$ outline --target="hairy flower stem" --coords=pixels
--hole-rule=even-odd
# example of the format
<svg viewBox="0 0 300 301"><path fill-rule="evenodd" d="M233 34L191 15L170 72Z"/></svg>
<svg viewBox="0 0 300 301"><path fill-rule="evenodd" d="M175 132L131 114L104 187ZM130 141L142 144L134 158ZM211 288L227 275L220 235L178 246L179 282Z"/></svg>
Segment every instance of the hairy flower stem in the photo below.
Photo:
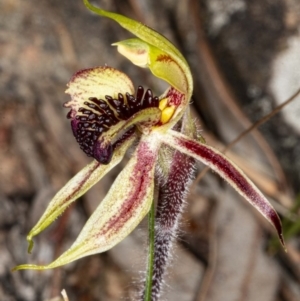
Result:
<svg viewBox="0 0 300 301"><path fill-rule="evenodd" d="M147 285L144 291L142 300L148 300L155 301L159 298L163 282L163 277L169 261L171 254L172 243L177 234L177 230L179 222L184 205L184 199L187 193L190 181L192 176L195 163L195 160L177 151L176 151L173 156L171 165L167 180L161 184L160 183L156 217L155 216L155 221L154 260L153 267L151 299L145 299L147 292Z"/></svg>
<svg viewBox="0 0 300 301"><path fill-rule="evenodd" d="M152 204L150 211L148 215L148 237L149 241L148 252L148 260L147 273L145 287L145 292L144 301L151 301L152 283L153 274L154 262L154 251L155 233L154 235L155 228L154 230L155 224L155 205L153 201Z"/></svg>

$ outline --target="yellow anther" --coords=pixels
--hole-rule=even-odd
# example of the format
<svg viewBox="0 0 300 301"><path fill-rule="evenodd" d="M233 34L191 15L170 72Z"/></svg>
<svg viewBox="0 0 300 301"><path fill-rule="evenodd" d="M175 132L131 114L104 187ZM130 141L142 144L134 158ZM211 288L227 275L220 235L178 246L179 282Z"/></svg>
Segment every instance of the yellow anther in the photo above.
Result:
<svg viewBox="0 0 300 301"><path fill-rule="evenodd" d="M160 100L159 104L159 108L162 112L166 107L168 102L168 98L162 98L164 99Z"/></svg>
<svg viewBox="0 0 300 301"><path fill-rule="evenodd" d="M162 124L164 124L168 122L172 117L174 113L176 108L175 106L170 106L172 107L168 107L162 110L161 121Z"/></svg>

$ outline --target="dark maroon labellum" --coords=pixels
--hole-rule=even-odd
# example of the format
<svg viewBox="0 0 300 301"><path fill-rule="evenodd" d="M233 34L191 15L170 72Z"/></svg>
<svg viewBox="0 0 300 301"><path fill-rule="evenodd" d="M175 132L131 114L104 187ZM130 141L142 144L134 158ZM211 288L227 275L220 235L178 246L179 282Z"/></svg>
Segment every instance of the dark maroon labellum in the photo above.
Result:
<svg viewBox="0 0 300 301"><path fill-rule="evenodd" d="M95 97L91 97L84 103L85 107L80 107L73 118L71 122L73 133L82 150L89 156L93 157L102 164L108 164L112 158L113 152L113 147L108 141L104 149L99 140L101 135L122 120L127 120L141 110L152 107L158 107L159 103L159 97L153 97L152 91L149 88L144 94L144 87L139 86L135 97L126 92L125 98L120 92L117 99L115 99L110 96L105 96L105 100ZM67 114L67 118L71 119L75 114L71 111Z"/></svg>

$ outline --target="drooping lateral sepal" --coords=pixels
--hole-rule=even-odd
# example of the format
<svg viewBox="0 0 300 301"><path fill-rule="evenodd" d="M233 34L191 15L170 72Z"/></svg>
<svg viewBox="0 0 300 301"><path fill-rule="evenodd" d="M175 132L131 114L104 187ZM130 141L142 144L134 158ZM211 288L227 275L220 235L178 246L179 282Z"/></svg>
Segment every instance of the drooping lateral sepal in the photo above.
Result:
<svg viewBox="0 0 300 301"><path fill-rule="evenodd" d="M158 140L154 140L149 136L142 139L129 162L119 175L113 184L107 195L89 219L74 243L69 249L53 262L45 266L31 265L21 265L16 267L15 270L26 269L32 269L41 270L53 268L63 265L86 256L106 251L122 240L133 230L149 211L153 199L154 183L154 176L155 164L160 143Z"/></svg>
<svg viewBox="0 0 300 301"><path fill-rule="evenodd" d="M81 196L101 179L106 174L122 160L127 150L136 138L134 131L123 136L113 147L114 149L114 155L109 165L101 165L98 161L94 160L74 176L54 197L50 202L46 210L38 222L29 233L26 240L29 242L28 251L30 254L33 247L33 237L37 235L50 225L54 220L64 212L69 205Z"/></svg>
<svg viewBox="0 0 300 301"><path fill-rule="evenodd" d="M212 147L189 138L186 136L171 130L170 130L167 135L160 135L163 142L185 154L192 157L208 166L223 178L256 209L269 221L276 230L283 247L285 247L282 232L282 228L280 219L274 208L250 179L246 176L242 170L226 157L218 151Z"/></svg>

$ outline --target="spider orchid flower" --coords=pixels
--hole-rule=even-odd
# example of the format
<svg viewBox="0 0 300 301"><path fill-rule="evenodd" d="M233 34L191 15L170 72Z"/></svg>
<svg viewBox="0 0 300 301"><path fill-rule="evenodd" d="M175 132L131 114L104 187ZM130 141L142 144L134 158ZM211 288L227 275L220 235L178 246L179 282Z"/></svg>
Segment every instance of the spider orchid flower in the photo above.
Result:
<svg viewBox="0 0 300 301"><path fill-rule="evenodd" d="M51 224L67 207L101 179L104 175L120 162L131 145L136 145L135 150L126 166L118 176L104 199L89 219L76 240L70 248L52 263L45 265L26 264L17 266L14 270L29 269L43 270L61 266L83 257L108 250L117 244L132 232L149 211L154 198L154 190L159 189L159 197L174 205L173 210L177 215L180 201L184 196L195 160L203 162L223 178L252 205L274 226L283 245L281 222L276 212L265 197L237 166L213 147L206 145L203 139L199 136L189 115L188 108L193 89L193 82L188 64L178 49L164 37L155 31L129 18L94 7L88 1L84 0L85 5L94 12L117 22L124 28L134 34L136 38L115 43L119 52L137 66L149 68L153 75L167 82L170 86L164 94L158 97L153 95L151 91L140 86L135 90L131 80L123 73L111 67L106 66L82 70L74 74L69 83L66 92L72 98L64 106L70 110L67 116L71 121L71 125L74 135L83 151L94 159L67 183L54 197L43 215L27 236L29 254L33 247L33 238ZM157 215L162 227L168 227L163 211L166 207L162 205L157 207ZM160 180L155 181L157 174Z"/></svg>

